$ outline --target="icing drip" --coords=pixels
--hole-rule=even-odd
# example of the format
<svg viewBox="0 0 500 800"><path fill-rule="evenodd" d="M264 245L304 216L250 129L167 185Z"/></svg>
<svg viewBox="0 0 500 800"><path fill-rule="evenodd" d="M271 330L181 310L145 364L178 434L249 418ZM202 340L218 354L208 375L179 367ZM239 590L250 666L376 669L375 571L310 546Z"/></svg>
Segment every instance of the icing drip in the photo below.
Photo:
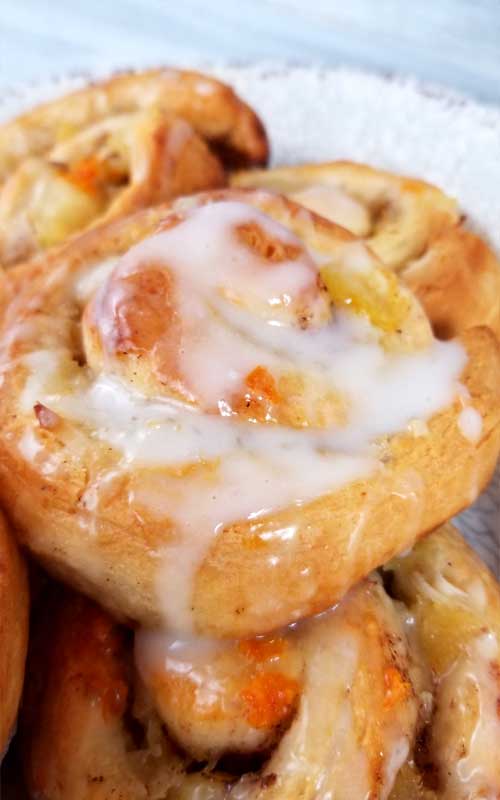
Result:
<svg viewBox="0 0 500 800"><path fill-rule="evenodd" d="M72 362L71 352L61 349L33 351L23 358L28 374L20 405L28 413L37 402L86 428L93 437L116 450L121 461L112 470L133 475L128 501L138 514L165 521L166 537L158 584L169 626L189 630L192 579L218 531L233 522L259 518L274 510L301 505L380 469L377 442L419 424L425 436L425 420L452 403L460 391L459 378L467 359L459 343L431 341L428 347L409 353L389 352L383 345L380 331L362 317L344 309L331 312L329 300L318 280L318 263L295 235L251 206L237 202L221 202L192 209L182 221L133 247L114 267L111 258L93 268L87 278L77 273L73 294L80 302L92 297L86 311L98 334L103 351L88 350L89 366L56 390L58 379ZM171 278L175 312L181 323L174 370L190 391L186 403L169 390L168 373L160 374L163 362L154 349L170 346L171 329L162 330L146 357L152 365L152 384L136 387L133 370L123 373L116 351L122 324L133 297L133 280L151 265ZM258 366L277 374L293 372L339 399L343 410L330 425L314 427L303 421L295 427L270 420L258 424L235 413L231 404L246 375ZM367 269L365 250L342 245L348 270ZM275 242L274 261L262 257L254 243L260 232ZM91 482L91 502L82 497L82 507L99 512L99 481ZM23 454L42 459L34 441L23 438Z"/></svg>
<svg viewBox="0 0 500 800"><path fill-rule="evenodd" d="M466 406L461 412L458 419L458 424L461 432L466 439L475 444L480 440L482 432L482 418L479 412L471 406Z"/></svg>

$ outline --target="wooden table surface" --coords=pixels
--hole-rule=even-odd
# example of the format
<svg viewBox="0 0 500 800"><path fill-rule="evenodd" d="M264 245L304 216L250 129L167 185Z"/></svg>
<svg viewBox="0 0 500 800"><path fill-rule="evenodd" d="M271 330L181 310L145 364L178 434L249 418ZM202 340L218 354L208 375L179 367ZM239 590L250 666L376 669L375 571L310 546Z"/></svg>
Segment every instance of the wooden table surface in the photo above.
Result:
<svg viewBox="0 0 500 800"><path fill-rule="evenodd" d="M343 64L381 71L414 75L423 80L443 84L481 100L500 103L500 0L421 0L417 4L403 0L196 0L79 0L0 0L0 88L19 82L43 80L64 73L117 65L138 65L149 62L177 63L266 61L333 66Z"/></svg>

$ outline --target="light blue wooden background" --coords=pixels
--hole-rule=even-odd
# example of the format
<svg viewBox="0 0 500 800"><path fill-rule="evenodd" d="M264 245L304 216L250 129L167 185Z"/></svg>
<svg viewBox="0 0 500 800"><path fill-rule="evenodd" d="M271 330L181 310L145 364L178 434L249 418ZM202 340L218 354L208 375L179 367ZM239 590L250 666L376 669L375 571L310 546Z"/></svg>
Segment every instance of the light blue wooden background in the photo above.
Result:
<svg viewBox="0 0 500 800"><path fill-rule="evenodd" d="M500 0L282 0L111 0L0 0L0 87L21 81L35 81L70 71L100 68L109 64L175 63L267 60L272 61L334 65L341 63L389 72L413 74L426 81L439 82L480 99L500 103Z"/></svg>

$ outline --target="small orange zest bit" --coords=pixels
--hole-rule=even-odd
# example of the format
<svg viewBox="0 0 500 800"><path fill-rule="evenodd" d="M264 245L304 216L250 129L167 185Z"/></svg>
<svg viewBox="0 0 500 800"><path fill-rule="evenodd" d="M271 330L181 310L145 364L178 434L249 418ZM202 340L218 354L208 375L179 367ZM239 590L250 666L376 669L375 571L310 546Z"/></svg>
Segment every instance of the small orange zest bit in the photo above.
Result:
<svg viewBox="0 0 500 800"><path fill-rule="evenodd" d="M94 196L104 191L106 184L117 184L123 182L124 176L121 171L117 169L107 161L92 155L81 159L63 169L62 175L65 179L81 190L89 194Z"/></svg>
<svg viewBox="0 0 500 800"><path fill-rule="evenodd" d="M384 686L385 690L384 703L384 710L388 711L396 705L402 703L408 697L410 688L408 682L397 667L389 666L384 672Z"/></svg>
<svg viewBox="0 0 500 800"><path fill-rule="evenodd" d="M278 403L280 400L280 395L276 386L275 380L271 373L263 366L258 366L246 376L245 383L248 388L256 395L260 398L268 400L273 403Z"/></svg>
<svg viewBox="0 0 500 800"><path fill-rule="evenodd" d="M258 729L276 726L285 720L291 713L296 703L300 688L298 682L280 673L266 672L255 676L239 694L245 705L245 718L251 726Z"/></svg>
<svg viewBox="0 0 500 800"><path fill-rule="evenodd" d="M98 193L103 177L103 164L96 156L90 156L81 159L69 167L64 173L65 179L80 189L90 194L94 194Z"/></svg>
<svg viewBox="0 0 500 800"><path fill-rule="evenodd" d="M242 654L252 661L259 663L280 657L287 650L287 644L286 640L280 637L272 638L256 638L239 641L239 649Z"/></svg>

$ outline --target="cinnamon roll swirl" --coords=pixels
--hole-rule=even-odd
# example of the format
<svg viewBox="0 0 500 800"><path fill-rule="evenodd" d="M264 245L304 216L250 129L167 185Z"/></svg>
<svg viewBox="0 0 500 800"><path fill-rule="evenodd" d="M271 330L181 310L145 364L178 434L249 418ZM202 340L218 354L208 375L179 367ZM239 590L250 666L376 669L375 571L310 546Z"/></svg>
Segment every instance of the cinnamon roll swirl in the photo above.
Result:
<svg viewBox="0 0 500 800"><path fill-rule="evenodd" d="M3 319L0 398L0 494L25 543L55 575L86 592L122 618L217 637L243 637L264 633L330 607L364 576L471 502L489 479L498 455L500 366L497 341L487 328L470 329L456 342L435 340L427 319L414 295L355 236L288 200L263 192L232 191L196 195L90 232L58 251L10 272L11 299Z"/></svg>
<svg viewBox="0 0 500 800"><path fill-rule="evenodd" d="M0 127L0 263L10 265L46 248L59 244L75 233L91 226L180 195L224 185L226 167L265 164L268 148L265 132L257 116L230 88L211 78L197 73L168 69L159 69L138 73L122 74L39 107Z"/></svg>

